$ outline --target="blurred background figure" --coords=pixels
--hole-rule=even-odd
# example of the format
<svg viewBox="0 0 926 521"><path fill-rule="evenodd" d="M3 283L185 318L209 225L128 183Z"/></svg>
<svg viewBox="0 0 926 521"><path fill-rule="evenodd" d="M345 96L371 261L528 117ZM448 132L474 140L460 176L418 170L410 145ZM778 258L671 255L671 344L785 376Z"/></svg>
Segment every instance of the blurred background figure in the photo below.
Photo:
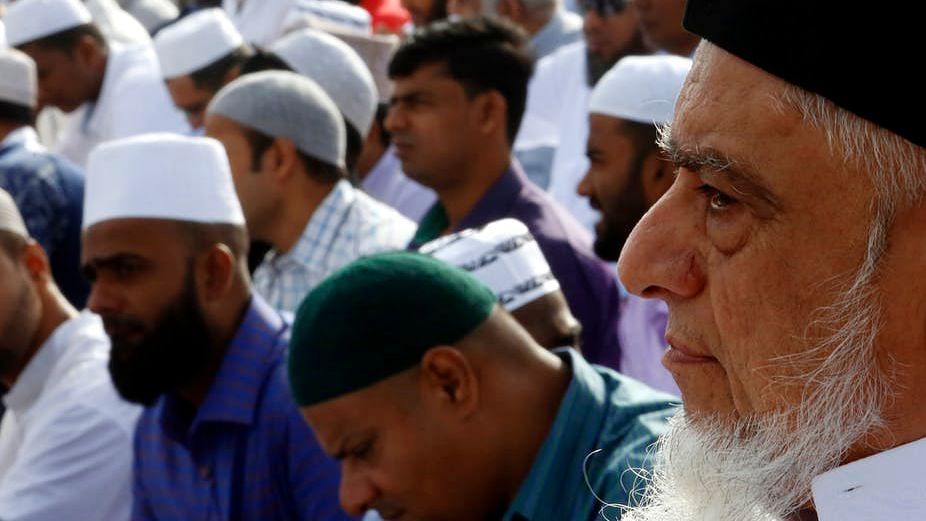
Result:
<svg viewBox="0 0 926 521"><path fill-rule="evenodd" d="M83 202L84 176L78 167L47 151L40 143L32 125L37 103L37 78L34 62L23 53L12 49L0 49L0 187L10 193L19 208L30 234L44 249L57 285L72 305L79 309L83 309L89 288L79 269L81 223Z"/></svg>
<svg viewBox="0 0 926 521"><path fill-rule="evenodd" d="M590 92L602 75L624 56L645 53L635 11L632 5L622 0L588 0L582 4L584 15L584 41L565 46L537 63L536 71L530 83L526 112L514 149L528 176L543 188L584 226L591 231L596 219L595 213L574 190L586 170L585 145L588 133L587 109Z"/></svg>
<svg viewBox="0 0 926 521"><path fill-rule="evenodd" d="M654 51L660 51L690 58L701 38L689 32L684 28L682 22L686 0L633 0L633 4L637 11L641 30L644 41L649 48Z"/></svg>
<svg viewBox="0 0 926 521"><path fill-rule="evenodd" d="M175 109L161 77L157 59L150 42L127 46L108 43L85 6L76 0L20 0L10 7L5 17L9 44L22 50L36 62L39 80L38 107L54 106L69 114L57 138L53 149L80 166L85 165L88 152L97 145L106 141L153 131L185 132L188 128L180 112Z"/></svg>

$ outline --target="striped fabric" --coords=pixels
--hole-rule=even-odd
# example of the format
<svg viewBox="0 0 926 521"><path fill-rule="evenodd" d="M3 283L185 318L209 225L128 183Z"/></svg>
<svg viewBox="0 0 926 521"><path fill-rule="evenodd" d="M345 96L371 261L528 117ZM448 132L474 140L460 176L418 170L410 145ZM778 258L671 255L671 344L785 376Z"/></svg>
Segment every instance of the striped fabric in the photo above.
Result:
<svg viewBox="0 0 926 521"><path fill-rule="evenodd" d="M178 398L168 394L144 412L136 433L134 520L188 521L229 520L336 520L351 519L340 508L338 498L339 474L337 464L323 453L290 396L285 376L285 352L288 340L288 325L256 294L224 357L215 380L202 405L196 410Z"/></svg>
<svg viewBox="0 0 926 521"><path fill-rule="evenodd" d="M337 183L331 192L314 212L296 245L286 253L269 252L254 274L254 287L275 309L294 313L306 294L331 273L362 256L390 250L403 250L414 233L415 225L393 209L352 187L349 182L342 180Z"/></svg>
<svg viewBox="0 0 926 521"><path fill-rule="evenodd" d="M604 367L591 365L572 349L560 349L555 352L572 366L573 379L562 401L555 421L530 472L505 516L503 521L570 521L613 520L620 518L621 510L605 506L598 498L609 504L627 505L632 499L631 491L639 487L637 475L632 469L651 469L647 450L665 430L667 420L676 410L675 399Z"/></svg>

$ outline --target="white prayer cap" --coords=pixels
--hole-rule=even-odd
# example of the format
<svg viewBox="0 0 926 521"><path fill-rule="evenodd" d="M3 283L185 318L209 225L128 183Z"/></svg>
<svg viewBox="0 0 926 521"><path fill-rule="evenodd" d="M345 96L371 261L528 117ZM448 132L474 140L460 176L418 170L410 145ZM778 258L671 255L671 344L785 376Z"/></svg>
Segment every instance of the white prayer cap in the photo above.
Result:
<svg viewBox="0 0 926 521"><path fill-rule="evenodd" d="M29 56L15 49L0 49L0 100L18 105L35 108L37 103L37 76L35 63Z"/></svg>
<svg viewBox="0 0 926 521"><path fill-rule="evenodd" d="M163 77L169 79L187 75L203 68L224 57L245 44L243 38L222 9L212 8L199 11L185 17L161 30L154 38L155 49L159 60Z"/></svg>
<svg viewBox="0 0 926 521"><path fill-rule="evenodd" d="M647 124L664 124L672 121L675 103L692 63L691 59L670 55L656 55L652 56L630 56L622 59L606 73L595 87L590 98L589 112Z"/></svg>
<svg viewBox="0 0 926 521"><path fill-rule="evenodd" d="M30 236L23 219L13 199L9 193L0 188L0 230L15 234L28 239Z"/></svg>
<svg viewBox="0 0 926 521"><path fill-rule="evenodd" d="M317 82L334 101L346 120L364 137L367 135L374 119L377 106L377 93L376 86L370 71L360 56L344 42L332 35L313 29L305 29L286 36L271 47L271 51L278 56L295 71Z"/></svg>
<svg viewBox="0 0 926 521"><path fill-rule="evenodd" d="M4 18L6 26L8 44L15 47L70 29L93 22L88 9L79 0L20 0L10 5Z"/></svg>
<svg viewBox="0 0 926 521"><path fill-rule="evenodd" d="M168 219L204 223L244 224L244 216L234 188L226 153L219 142L210 138L190 137L165 133L152 133L107 142L94 149L89 155L85 188L83 226L84 230L103 221L126 218Z"/></svg>
<svg viewBox="0 0 926 521"><path fill-rule="evenodd" d="M522 222L509 218L492 222L480 229L469 229L434 240L421 246L419 251L461 268L470 273L493 290L499 301L508 311L512 311L541 297L560 290L560 286L533 236Z"/></svg>
<svg viewBox="0 0 926 521"><path fill-rule="evenodd" d="M311 79L289 71L272 70L248 74L233 81L221 89L212 100L207 110L208 114L218 114L271 137L290 139L300 151L323 162L343 168L346 140L343 118L336 105L320 86Z"/></svg>
<svg viewBox="0 0 926 521"><path fill-rule="evenodd" d="M2 20L0 20L0 48L5 48L8 46L6 36L5 26Z"/></svg>
<svg viewBox="0 0 926 521"><path fill-rule="evenodd" d="M393 90L393 83L388 74L388 66L394 54L400 43L398 36L391 34L366 34L329 28L327 32L339 38L349 45L363 60L372 74L378 93L379 101L386 101L391 97Z"/></svg>

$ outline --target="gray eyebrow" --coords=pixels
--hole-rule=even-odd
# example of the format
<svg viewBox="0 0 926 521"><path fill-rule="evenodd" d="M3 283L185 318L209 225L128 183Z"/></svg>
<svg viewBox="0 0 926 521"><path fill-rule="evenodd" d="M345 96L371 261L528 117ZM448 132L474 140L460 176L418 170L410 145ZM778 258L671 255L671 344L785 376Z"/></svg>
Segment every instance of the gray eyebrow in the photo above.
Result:
<svg viewBox="0 0 926 521"><path fill-rule="evenodd" d="M722 175L730 181L735 191L741 195L756 197L760 199L776 210L781 210L781 203L778 199L748 164L730 157L715 149L707 147L686 147L674 139L669 126L664 126L660 131L657 143L665 158L676 166L684 168L699 173L704 171Z"/></svg>

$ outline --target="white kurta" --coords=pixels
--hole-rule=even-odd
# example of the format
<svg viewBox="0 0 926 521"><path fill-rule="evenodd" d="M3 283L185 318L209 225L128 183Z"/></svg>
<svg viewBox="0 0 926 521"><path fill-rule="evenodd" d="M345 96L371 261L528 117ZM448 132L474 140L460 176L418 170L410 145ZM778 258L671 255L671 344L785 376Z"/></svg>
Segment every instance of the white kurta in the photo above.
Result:
<svg viewBox="0 0 926 521"><path fill-rule="evenodd" d="M222 6L225 11L245 40L262 48L268 48L282 36L286 17L294 3L294 0L222 0Z"/></svg>
<svg viewBox="0 0 926 521"><path fill-rule="evenodd" d="M85 312L58 327L40 348L4 398L7 409L0 424L0 519L10 521L70 519L107 521L129 519L131 504L132 440L140 408L122 401L113 386L108 371L109 343L98 316Z"/></svg>
<svg viewBox="0 0 926 521"><path fill-rule="evenodd" d="M166 132L187 133L189 128L182 113L177 110L172 101L161 77L156 56L151 45L120 46L113 44L110 49L103 85L97 101L86 103L67 116L62 130L53 148L58 153L83 167L91 150L100 143L150 132Z"/></svg>
<svg viewBox="0 0 926 521"><path fill-rule="evenodd" d="M871 521L892 520L903 521L926 520L926 438L918 440L839 467L815 478L812 485L814 504L820 521Z"/></svg>
<svg viewBox="0 0 926 521"><path fill-rule="evenodd" d="M599 214L590 207L587 200L576 193L576 187L588 169L589 164L585 153L588 134L588 106L591 90L587 83L586 62L586 48L583 41L565 46L539 61L528 89L528 98L524 120L514 147L515 153L527 170L528 176L532 178L549 178L547 191L581 223L589 230L593 230ZM531 172L537 165L551 165L548 173ZM538 148L538 143L548 151L551 146L556 148L544 155ZM529 156L546 157L541 161L532 161Z"/></svg>

